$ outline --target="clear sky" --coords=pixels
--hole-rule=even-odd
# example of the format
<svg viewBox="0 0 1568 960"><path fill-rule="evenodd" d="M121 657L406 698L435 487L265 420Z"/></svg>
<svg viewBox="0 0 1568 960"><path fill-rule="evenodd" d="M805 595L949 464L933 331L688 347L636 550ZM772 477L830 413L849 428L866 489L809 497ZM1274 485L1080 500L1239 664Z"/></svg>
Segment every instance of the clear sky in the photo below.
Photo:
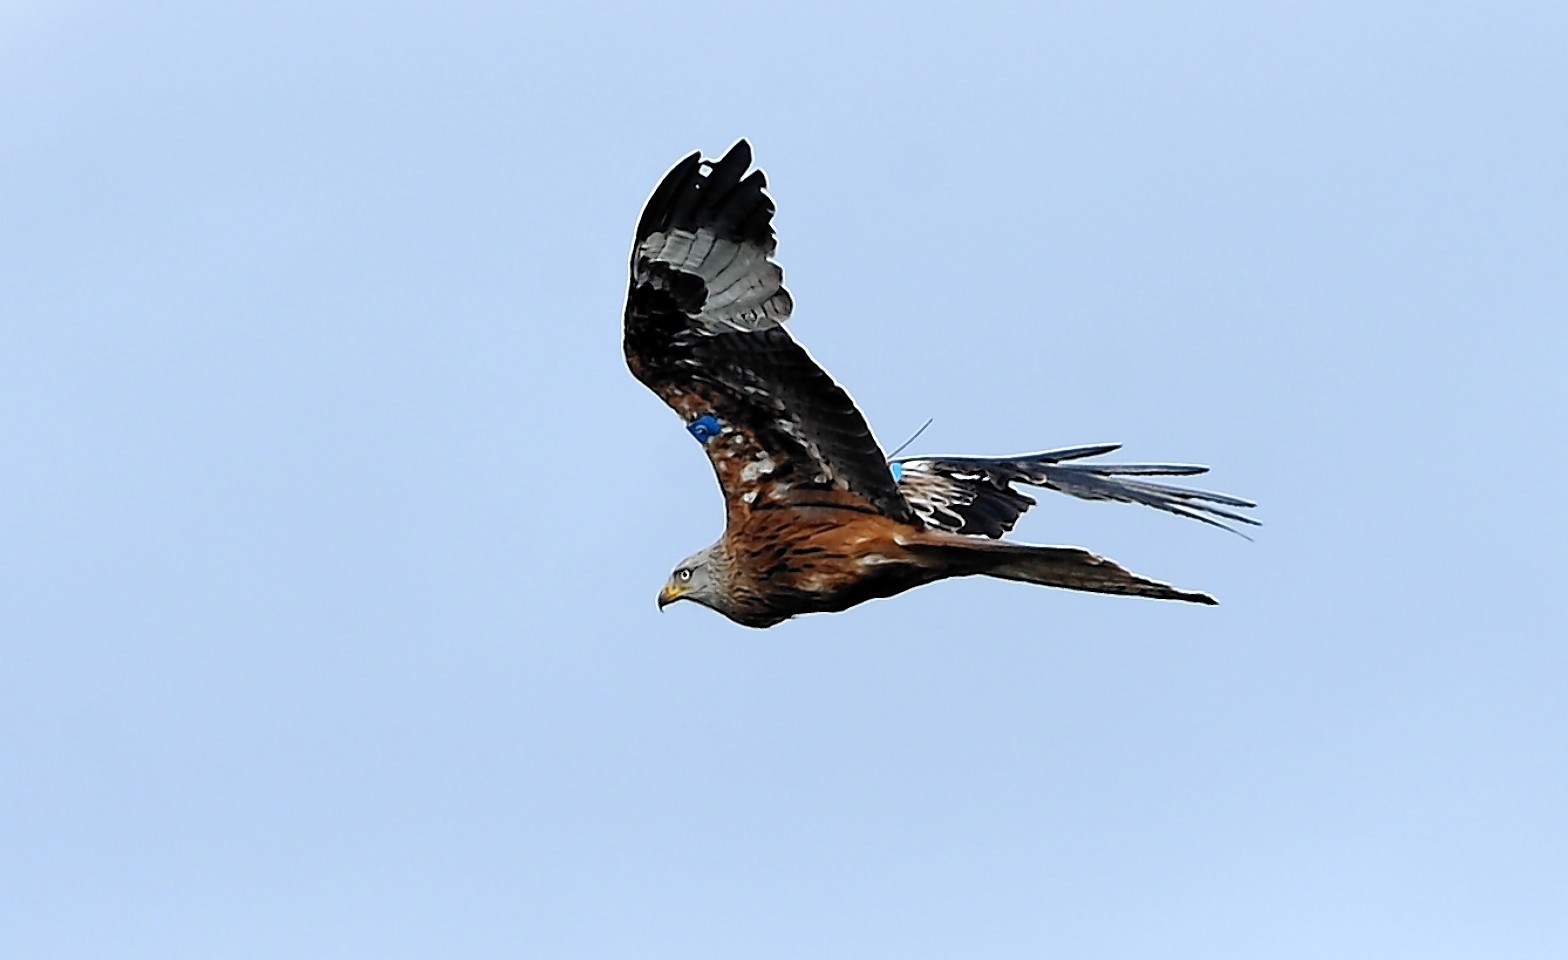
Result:
<svg viewBox="0 0 1568 960"><path fill-rule="evenodd" d="M1568 385L1568 7L1561 3L629 4L98 3L15 0L0 5L0 947L11 958L1326 958L1568 957L1568 624L1564 620ZM914 452L995 453L1121 440L1129 458L1212 463L1211 487L1258 499L1266 524L1253 542L1140 508L1047 498L1016 531L1021 540L1079 544L1223 602L1213 609L965 580L756 633L687 603L657 614L654 595L675 562L716 535L723 517L709 467L674 415L626 373L618 344L627 250L638 209L667 166L692 149L719 152L746 135L771 179L796 335L854 395L887 446L936 417Z"/></svg>

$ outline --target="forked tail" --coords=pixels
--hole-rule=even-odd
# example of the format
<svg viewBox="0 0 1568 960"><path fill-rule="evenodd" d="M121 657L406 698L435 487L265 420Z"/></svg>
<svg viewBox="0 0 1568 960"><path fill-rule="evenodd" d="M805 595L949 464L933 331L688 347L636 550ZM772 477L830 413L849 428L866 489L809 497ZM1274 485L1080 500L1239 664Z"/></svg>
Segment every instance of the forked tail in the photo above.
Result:
<svg viewBox="0 0 1568 960"><path fill-rule="evenodd" d="M1211 605L1218 604L1214 598L1201 592L1183 590L1166 583L1138 576L1112 561L1078 548L1027 546L1018 545L1029 552L991 567L983 574L1005 579L1085 591L1184 601Z"/></svg>
<svg viewBox="0 0 1568 960"><path fill-rule="evenodd" d="M1169 584L1137 575L1110 560L1078 547L1030 545L929 531L923 541L909 545L922 552L929 550L943 553L954 575L970 574L1083 591L1183 601L1211 605L1218 604L1214 598L1202 592L1182 590Z"/></svg>

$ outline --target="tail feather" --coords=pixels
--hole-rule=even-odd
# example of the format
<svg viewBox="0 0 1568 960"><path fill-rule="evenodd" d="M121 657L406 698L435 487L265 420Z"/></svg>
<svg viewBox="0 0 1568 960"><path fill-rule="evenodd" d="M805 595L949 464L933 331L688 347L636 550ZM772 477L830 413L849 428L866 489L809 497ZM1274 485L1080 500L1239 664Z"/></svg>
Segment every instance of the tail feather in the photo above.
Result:
<svg viewBox="0 0 1568 960"><path fill-rule="evenodd" d="M1030 553L997 564L983 571L985 575L1016 581L1091 592L1183 601L1212 605L1219 603L1211 596L1202 592L1182 590L1170 584L1137 575L1108 559L1078 548L1066 547L1029 547Z"/></svg>
<svg viewBox="0 0 1568 960"><path fill-rule="evenodd" d="M989 576L1009 580L1090 592L1183 601L1216 606L1218 601L1206 593L1186 590L1133 573L1111 560L1079 547L1031 545L930 531L919 541L908 544L915 550L941 552L953 575L965 574Z"/></svg>

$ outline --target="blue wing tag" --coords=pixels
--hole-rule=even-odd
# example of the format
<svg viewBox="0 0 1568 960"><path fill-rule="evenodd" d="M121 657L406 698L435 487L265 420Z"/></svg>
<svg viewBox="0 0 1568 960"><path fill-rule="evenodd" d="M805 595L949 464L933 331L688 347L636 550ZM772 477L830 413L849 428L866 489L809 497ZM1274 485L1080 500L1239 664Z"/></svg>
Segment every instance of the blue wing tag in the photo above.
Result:
<svg viewBox="0 0 1568 960"><path fill-rule="evenodd" d="M903 468L901 463L895 461L889 463L890 472L895 483L901 482L903 473Z"/></svg>
<svg viewBox="0 0 1568 960"><path fill-rule="evenodd" d="M705 444L721 432L721 423L711 414L704 414L688 424L686 428L700 443Z"/></svg>

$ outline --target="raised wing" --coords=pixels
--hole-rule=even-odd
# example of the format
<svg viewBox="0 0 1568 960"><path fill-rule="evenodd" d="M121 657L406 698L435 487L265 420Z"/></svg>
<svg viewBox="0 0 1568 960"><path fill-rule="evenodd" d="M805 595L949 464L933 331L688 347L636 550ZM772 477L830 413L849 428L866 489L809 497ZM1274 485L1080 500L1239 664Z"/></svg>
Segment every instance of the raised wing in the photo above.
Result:
<svg viewBox="0 0 1568 960"><path fill-rule="evenodd" d="M631 257L630 288L625 313L624 348L630 370L680 415L712 461L732 518L738 510L776 505L828 505L872 512L911 522L915 519L865 421L846 394L781 327L793 308L779 266L771 259L776 247L771 220L774 209L762 170L750 172L750 145L741 139L717 162L692 154L676 165L655 189L640 218Z"/></svg>
<svg viewBox="0 0 1568 960"><path fill-rule="evenodd" d="M1186 476L1208 472L1205 466L1168 464L1084 464L1063 462L1101 455L1119 449L1119 443L1061 449L1009 458L952 457L921 457L896 460L890 465L904 495L927 526L963 533L999 537L1012 528L1019 516L1037 501L1012 487L1013 482L1042 487L1090 500L1112 500L1142 504L1239 533L1225 521L1258 526L1260 522L1226 508L1253 508L1255 503L1224 494L1128 478L1153 475Z"/></svg>

